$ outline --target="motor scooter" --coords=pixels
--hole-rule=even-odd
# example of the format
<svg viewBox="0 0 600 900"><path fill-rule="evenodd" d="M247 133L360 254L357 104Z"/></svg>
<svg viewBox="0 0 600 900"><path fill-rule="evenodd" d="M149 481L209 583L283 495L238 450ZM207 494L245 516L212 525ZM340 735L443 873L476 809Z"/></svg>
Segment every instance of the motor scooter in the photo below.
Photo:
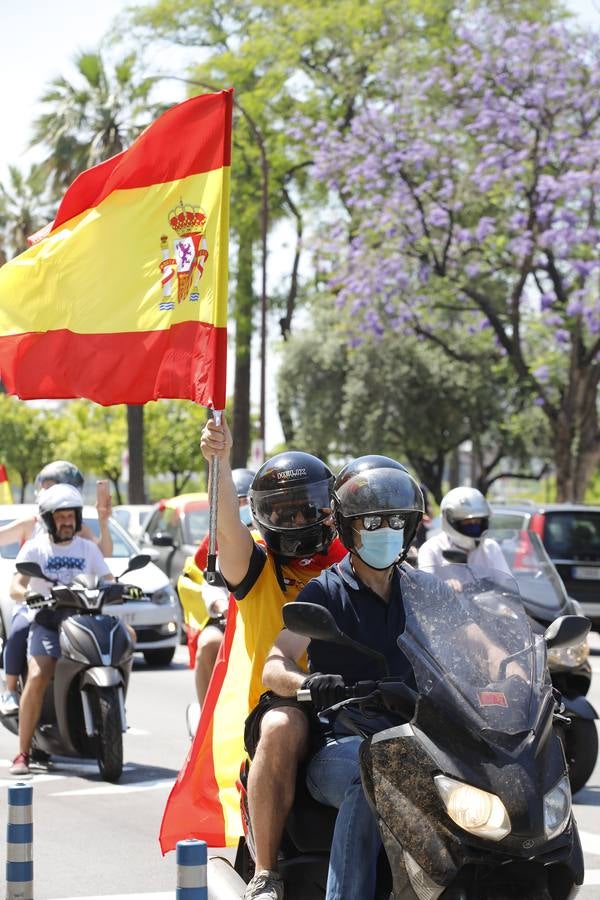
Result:
<svg viewBox="0 0 600 900"><path fill-rule="evenodd" d="M548 652L548 665L553 685L560 693L567 723L558 722L556 728L563 743L568 764L571 789L573 795L582 789L594 771L598 756L599 743L596 722L598 714L586 696L589 690L592 676L587 637L578 644L564 648L554 648ZM581 605L569 596L538 535L530 531L510 529L494 529L486 533L498 543L518 585L524 607L531 619L533 632L541 635L554 620L564 615L581 615ZM454 563L466 563L467 555L462 551L454 549L443 551L445 559ZM446 567L436 569L436 574L444 580Z"/></svg>
<svg viewBox="0 0 600 900"><path fill-rule="evenodd" d="M36 610L36 618L49 627L57 627L62 657L58 659L54 676L45 693L41 714L32 743L32 757L39 756L47 760L51 754L72 757L96 758L103 780L114 782L121 777L123 766L123 750L122 735L127 729L125 702L134 649L133 642L121 620L102 611L112 603L134 602L142 596L139 588L121 583L119 578L148 564L150 556L138 555L130 559L126 570L113 582L101 583L92 589L78 582L65 586L47 577L36 562L17 563L17 570L22 574L46 580L52 585L49 600L34 595L29 604ZM18 715L4 715L1 723L14 734L18 734ZM65 619L61 614L66 611L70 613Z"/></svg>
<svg viewBox="0 0 600 900"><path fill-rule="evenodd" d="M347 688L348 698L325 712L364 737L360 754L362 784L379 824L383 845L373 894L379 900L565 900L573 897L584 876L582 852L572 808L565 756L553 724L560 718L546 664L547 649L575 645L590 628L582 617L565 616L553 622L542 637L533 633L515 581L507 576L480 580L464 565L454 567L455 589L406 570L402 589L407 622L397 641L412 665L416 689L391 676ZM284 836L278 866L285 884L286 900L324 900L329 851L336 810L318 804L308 795L302 778ZM296 601L283 607L285 627L313 639L341 644L373 656L375 651L356 643L339 630L328 609ZM242 817L246 833L238 849L235 868L246 883L252 875L252 833L242 776ZM372 735L349 710L387 717L391 725Z"/></svg>

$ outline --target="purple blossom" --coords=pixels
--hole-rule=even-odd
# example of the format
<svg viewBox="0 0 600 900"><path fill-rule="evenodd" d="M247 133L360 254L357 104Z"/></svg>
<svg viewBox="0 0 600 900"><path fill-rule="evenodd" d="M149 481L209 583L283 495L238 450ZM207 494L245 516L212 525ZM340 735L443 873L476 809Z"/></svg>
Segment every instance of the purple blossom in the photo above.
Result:
<svg viewBox="0 0 600 900"><path fill-rule="evenodd" d="M550 377L550 371L549 366L544 364L535 369L533 373L534 377L541 383L547 383Z"/></svg>

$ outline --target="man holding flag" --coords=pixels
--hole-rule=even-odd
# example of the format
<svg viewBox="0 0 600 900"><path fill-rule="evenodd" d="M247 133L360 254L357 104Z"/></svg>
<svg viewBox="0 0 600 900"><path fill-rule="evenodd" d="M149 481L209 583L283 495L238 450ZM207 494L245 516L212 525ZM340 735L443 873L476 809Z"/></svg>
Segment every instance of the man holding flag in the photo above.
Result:
<svg viewBox="0 0 600 900"><path fill-rule="evenodd" d="M219 426L211 419L202 431L201 450L207 460L219 459L217 532L220 569L238 604L230 604L223 652L212 679L192 749L170 797L161 828L161 844L164 852L185 836L200 837L214 846L235 842L241 831L238 794L235 784L244 754L243 728L248 711L256 707L246 732L246 748L253 759L248 782L248 793L256 851L256 873L245 893L246 900L281 900L284 888L276 870L278 849L285 821L293 801L297 766L308 750L309 723L306 713L295 701L263 696L262 669L271 644L282 625L281 607L295 598L302 587L323 569L344 557L344 548L335 537L330 508L330 489L334 477L326 465L310 454L293 451L278 454L263 464L252 481L249 495L254 521L266 545L260 546L240 519L237 498L229 461L231 436L224 418Z"/></svg>

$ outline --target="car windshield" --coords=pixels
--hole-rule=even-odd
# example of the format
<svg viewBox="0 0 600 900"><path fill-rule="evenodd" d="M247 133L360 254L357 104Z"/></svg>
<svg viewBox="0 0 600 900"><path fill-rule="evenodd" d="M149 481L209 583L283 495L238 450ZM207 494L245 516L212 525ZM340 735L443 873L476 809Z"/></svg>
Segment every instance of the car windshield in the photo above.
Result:
<svg viewBox="0 0 600 900"><path fill-rule="evenodd" d="M447 725L451 730L454 720L461 719L473 733L492 743L503 740L503 735L523 734L534 728L551 687L546 674L544 638L533 635L528 617L524 610L516 581L505 573L494 572L483 579L465 565L445 566L446 585L436 579L426 582L410 575L403 583L403 597L406 613L406 627L397 641L411 662L420 695L417 723L429 717L448 719Z"/></svg>
<svg viewBox="0 0 600 900"><path fill-rule="evenodd" d="M113 544L113 550L112 557L129 559L133 555L139 552L134 543L123 532L114 521L109 521L109 529ZM0 547L0 556L5 559L15 559L20 548L19 542L14 542ZM91 518L84 515L84 522L95 536L99 538L99 524L97 518ZM12 523L14 519L0 520L0 526Z"/></svg>
<svg viewBox="0 0 600 900"><path fill-rule="evenodd" d="M575 510L573 511L547 512L545 516L544 529L544 543L549 554L554 559L559 559L600 562L600 513L586 510Z"/></svg>
<svg viewBox="0 0 600 900"><path fill-rule="evenodd" d="M543 613L553 611L557 618L567 601L565 588L538 535L530 531L507 528L489 529L487 534L498 543L515 579L518 584L522 597L528 605L538 608L542 617L546 618Z"/></svg>

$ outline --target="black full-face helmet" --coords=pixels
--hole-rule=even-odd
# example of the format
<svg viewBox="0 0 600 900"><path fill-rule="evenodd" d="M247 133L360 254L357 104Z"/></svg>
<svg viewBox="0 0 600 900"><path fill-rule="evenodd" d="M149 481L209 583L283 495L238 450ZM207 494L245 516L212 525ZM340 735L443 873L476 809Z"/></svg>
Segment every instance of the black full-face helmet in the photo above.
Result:
<svg viewBox="0 0 600 900"><path fill-rule="evenodd" d="M71 485L80 491L83 489L84 481L83 475L77 466L70 462L65 460L55 460L42 468L36 477L35 482L35 489L36 495L42 490L52 484L67 484Z"/></svg>
<svg viewBox="0 0 600 900"><path fill-rule="evenodd" d="M233 469L231 473L236 490L236 494L239 499L248 497L249 491L253 480L256 473L252 470L239 468L237 469Z"/></svg>
<svg viewBox="0 0 600 900"><path fill-rule="evenodd" d="M342 469L335 480L333 491L333 509L338 533L343 544L350 552L355 550L356 519L361 519L366 516L385 518L398 515L403 521L403 541L399 561L404 559L424 513L423 495L419 485L402 464L388 457L376 455L367 455L353 460Z"/></svg>
<svg viewBox="0 0 600 900"><path fill-rule="evenodd" d="M291 558L309 557L319 552L326 552L335 535L335 528L325 522L330 516L333 474L323 462L310 454L298 451L288 451L276 455L265 462L254 477L249 494L250 503L254 520L269 549L281 556Z"/></svg>

